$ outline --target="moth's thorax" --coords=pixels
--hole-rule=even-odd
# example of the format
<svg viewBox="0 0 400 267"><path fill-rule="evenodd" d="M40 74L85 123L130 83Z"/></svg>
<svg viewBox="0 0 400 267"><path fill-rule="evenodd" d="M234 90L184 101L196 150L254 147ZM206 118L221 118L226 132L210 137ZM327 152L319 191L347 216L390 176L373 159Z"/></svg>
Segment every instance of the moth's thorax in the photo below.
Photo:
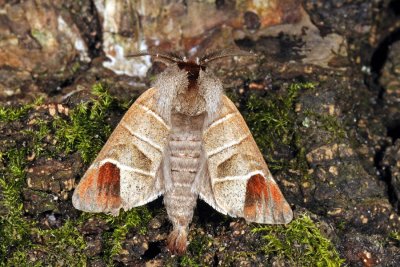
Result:
<svg viewBox="0 0 400 267"><path fill-rule="evenodd" d="M155 98L157 112L167 123L171 122L171 113L178 113L190 116L196 116L206 112L209 118L213 118L218 111L223 91L222 83L211 72L206 70L204 67L193 62L179 62L175 64L169 65L165 71L161 73L154 84L157 91Z"/></svg>
<svg viewBox="0 0 400 267"><path fill-rule="evenodd" d="M187 115L191 116L195 116L205 112L206 105L204 97L200 94L198 87L197 85L196 87L198 88L193 89L188 87L186 88L182 91L178 92L173 102L173 111Z"/></svg>
<svg viewBox="0 0 400 267"><path fill-rule="evenodd" d="M206 109L206 103L204 97L203 87L199 86L200 71L204 71L206 68L192 61L184 62L183 61L177 63L179 70L185 72L187 81L184 84L187 86L181 87L178 91L176 96L173 102L173 111L187 115L191 116L195 116L203 113Z"/></svg>

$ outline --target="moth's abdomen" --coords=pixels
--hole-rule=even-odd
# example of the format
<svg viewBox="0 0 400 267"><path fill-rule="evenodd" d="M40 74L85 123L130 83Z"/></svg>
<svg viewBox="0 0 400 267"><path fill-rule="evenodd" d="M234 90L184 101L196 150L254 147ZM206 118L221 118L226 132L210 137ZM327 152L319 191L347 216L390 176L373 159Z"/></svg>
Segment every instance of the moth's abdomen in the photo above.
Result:
<svg viewBox="0 0 400 267"><path fill-rule="evenodd" d="M193 117L178 115L172 116L172 131L169 142L170 159L169 157L172 186L164 195L164 203L169 217L173 225L174 230L171 233L168 239L168 246L171 251L178 254L183 253L186 249L186 239L188 226L192 219L194 210L198 196L198 192L193 192L192 187L199 169L202 144L202 136L201 129L203 120L197 117Z"/></svg>
<svg viewBox="0 0 400 267"><path fill-rule="evenodd" d="M169 216L173 224L186 227L191 220L193 215L193 210L195 206L198 194L190 191L199 167L201 147L201 139L200 131L194 135L189 135L192 140L186 139L187 135L172 135L171 140L169 144L171 153L170 157L171 177L173 185L172 189L164 194L164 199L165 205Z"/></svg>

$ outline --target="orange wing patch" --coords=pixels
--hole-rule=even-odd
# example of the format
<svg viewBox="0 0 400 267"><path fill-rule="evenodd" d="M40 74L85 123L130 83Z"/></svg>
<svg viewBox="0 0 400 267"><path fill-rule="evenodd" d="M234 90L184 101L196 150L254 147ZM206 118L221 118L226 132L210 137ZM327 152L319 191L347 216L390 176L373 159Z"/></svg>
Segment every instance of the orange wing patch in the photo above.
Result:
<svg viewBox="0 0 400 267"><path fill-rule="evenodd" d="M245 200L244 213L246 220L254 221L256 218L258 212L259 214L261 210L262 212L263 205L268 197L267 185L266 185L264 177L259 174L253 176L249 179L247 183L246 194ZM269 214L269 209L265 211Z"/></svg>
<svg viewBox="0 0 400 267"><path fill-rule="evenodd" d="M114 163L107 162L98 168L93 168L88 170L84 178L79 185L73 197L74 206L86 211L118 213L117 212L121 205L120 188L120 170Z"/></svg>
<svg viewBox="0 0 400 267"><path fill-rule="evenodd" d="M85 173L86 178L81 181L78 186L77 190L74 194L78 195L80 198L84 199L87 197L87 193L91 187L92 188L94 185L94 183L96 175L97 169L90 169Z"/></svg>
<svg viewBox="0 0 400 267"><path fill-rule="evenodd" d="M246 193L244 207L244 216L246 220L261 223L288 223L292 218L292 212L290 207L284 198L277 185L273 181L269 181L259 174L255 174L247 182Z"/></svg>
<svg viewBox="0 0 400 267"><path fill-rule="evenodd" d="M104 204L103 205L113 209L119 207L121 203L120 192L120 171L118 167L114 164L109 162L105 162L99 169L98 184L98 190L97 200L100 205Z"/></svg>

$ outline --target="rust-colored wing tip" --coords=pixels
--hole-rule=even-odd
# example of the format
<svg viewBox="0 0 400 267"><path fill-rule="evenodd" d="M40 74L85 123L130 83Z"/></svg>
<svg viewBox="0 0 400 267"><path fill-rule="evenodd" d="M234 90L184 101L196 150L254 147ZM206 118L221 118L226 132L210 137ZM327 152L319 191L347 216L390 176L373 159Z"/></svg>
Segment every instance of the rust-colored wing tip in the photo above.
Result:
<svg viewBox="0 0 400 267"><path fill-rule="evenodd" d="M107 212L116 213L119 209L121 205L120 188L120 170L114 163L106 162L99 168L89 169L76 189L73 196L73 204L75 208L85 211L94 212Z"/></svg>
<svg viewBox="0 0 400 267"><path fill-rule="evenodd" d="M253 175L248 181L247 184L245 201L243 213L246 220L260 223L283 224L289 223L293 217L292 211L282 194L277 184L271 180L267 180L260 174Z"/></svg>

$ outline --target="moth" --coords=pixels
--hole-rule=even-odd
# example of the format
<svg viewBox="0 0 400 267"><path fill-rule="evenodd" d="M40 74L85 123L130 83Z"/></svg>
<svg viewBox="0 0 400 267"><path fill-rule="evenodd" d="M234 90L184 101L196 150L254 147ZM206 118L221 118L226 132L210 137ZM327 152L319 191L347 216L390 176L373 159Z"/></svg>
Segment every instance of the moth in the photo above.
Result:
<svg viewBox="0 0 400 267"><path fill-rule="evenodd" d="M165 207L173 228L167 239L168 249L174 254L182 254L186 251L188 231L198 196L219 212L235 217L243 217L246 221L267 224L285 224L290 222L293 216L292 211L273 178L243 118L234 104L224 93L222 83L208 68L210 63L225 57L250 55L244 52L217 51L192 60L173 54L160 54L148 52L139 53L132 56L148 55L168 66L157 78L153 87L144 92L129 109L75 189L72 200L74 207L85 212L102 212L117 215L121 208L127 210L146 204L163 194Z"/></svg>

